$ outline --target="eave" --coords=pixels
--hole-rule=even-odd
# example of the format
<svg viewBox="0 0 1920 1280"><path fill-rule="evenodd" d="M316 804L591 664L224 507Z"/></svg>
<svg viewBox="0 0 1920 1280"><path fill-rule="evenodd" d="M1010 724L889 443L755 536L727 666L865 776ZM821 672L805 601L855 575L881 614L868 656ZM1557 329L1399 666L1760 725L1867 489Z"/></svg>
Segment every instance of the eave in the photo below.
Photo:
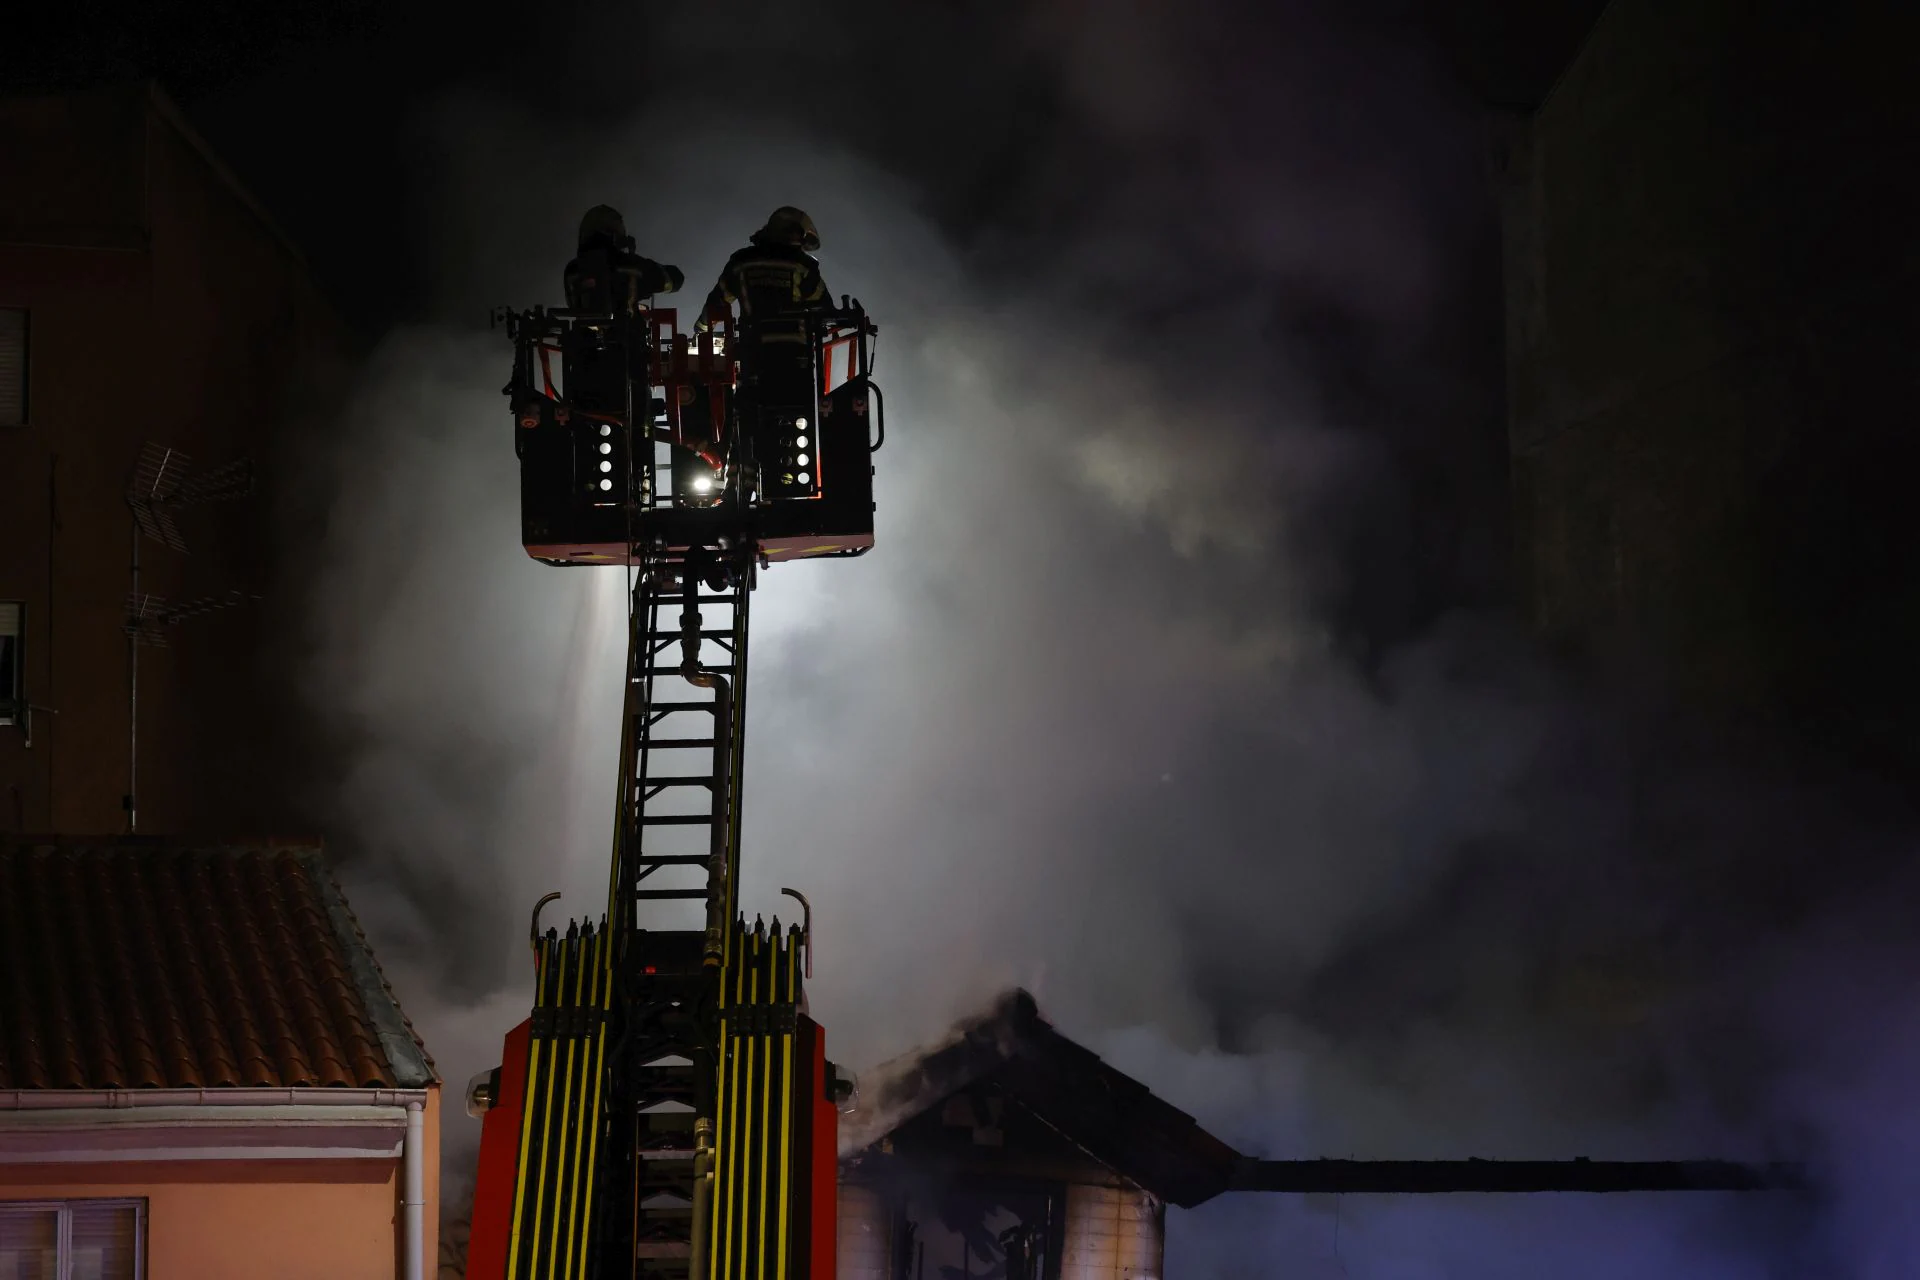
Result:
<svg viewBox="0 0 1920 1280"><path fill-rule="evenodd" d="M0 1091L0 1165L185 1161L396 1160L402 1155L409 1109L426 1105L429 1090L301 1089L228 1089L216 1090Z"/></svg>

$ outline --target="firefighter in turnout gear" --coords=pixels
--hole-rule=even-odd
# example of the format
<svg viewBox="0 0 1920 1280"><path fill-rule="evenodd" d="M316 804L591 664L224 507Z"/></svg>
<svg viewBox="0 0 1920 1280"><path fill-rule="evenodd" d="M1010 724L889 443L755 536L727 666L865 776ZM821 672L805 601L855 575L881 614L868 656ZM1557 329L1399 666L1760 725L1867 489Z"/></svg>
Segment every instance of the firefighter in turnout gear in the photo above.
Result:
<svg viewBox="0 0 1920 1280"><path fill-rule="evenodd" d="M808 214L788 205L774 211L763 228L752 235L750 245L731 255L708 298L700 323L703 328L723 318L737 302L741 330L762 344L803 344L805 339L804 315L830 306L831 300L813 253L820 247L819 236Z"/></svg>
<svg viewBox="0 0 1920 1280"><path fill-rule="evenodd" d="M649 295L678 291L685 277L678 267L663 265L636 253L633 239L627 235L622 214L603 204L588 211L581 221L577 254L565 270L565 292L569 309L599 314L631 315Z"/></svg>
<svg viewBox="0 0 1920 1280"><path fill-rule="evenodd" d="M780 440L815 411L814 354L809 331L811 314L829 309L832 302L812 252L820 246L819 236L806 212L787 205L776 210L747 246L731 255L710 294L698 325L704 329L725 320L737 303L736 333L739 374L734 401L735 420L749 441L752 457L749 474L781 453Z"/></svg>
<svg viewBox="0 0 1920 1280"><path fill-rule="evenodd" d="M562 360L567 399L575 409L613 419L628 413L628 381L647 377L647 352L644 343L627 344L627 325L618 322L645 310L650 295L677 290L685 280L682 271L639 255L618 211L602 204L587 211L580 224L577 255L566 267L564 281L568 309L594 317L611 316L617 322L610 328L597 320L569 337Z"/></svg>

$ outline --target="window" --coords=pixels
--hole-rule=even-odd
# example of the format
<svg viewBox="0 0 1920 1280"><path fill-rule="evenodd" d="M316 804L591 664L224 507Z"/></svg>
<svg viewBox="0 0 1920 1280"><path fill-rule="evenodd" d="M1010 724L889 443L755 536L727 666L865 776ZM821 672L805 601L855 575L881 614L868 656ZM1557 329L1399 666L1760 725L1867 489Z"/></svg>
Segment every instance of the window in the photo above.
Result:
<svg viewBox="0 0 1920 1280"><path fill-rule="evenodd" d="M27 421L28 401L28 311L16 308L0 308L0 427L25 425Z"/></svg>
<svg viewBox="0 0 1920 1280"><path fill-rule="evenodd" d="M140 1280L143 1274L144 1200L75 1200L60 1202L0 1202L0 1280Z"/></svg>
<svg viewBox="0 0 1920 1280"><path fill-rule="evenodd" d="M0 600L0 726L21 722L25 714L24 675L22 653L24 626L24 603L17 601ZM1 1272L0 1280L11 1280Z"/></svg>

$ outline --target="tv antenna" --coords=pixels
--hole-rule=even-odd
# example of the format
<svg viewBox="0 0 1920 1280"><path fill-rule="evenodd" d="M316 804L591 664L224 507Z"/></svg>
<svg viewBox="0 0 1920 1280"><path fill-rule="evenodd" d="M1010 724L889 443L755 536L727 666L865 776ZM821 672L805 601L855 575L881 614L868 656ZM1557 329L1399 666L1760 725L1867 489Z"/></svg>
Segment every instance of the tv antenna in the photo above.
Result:
<svg viewBox="0 0 1920 1280"><path fill-rule="evenodd" d="M259 598L237 589L175 605L141 589L141 542L146 536L183 555L190 551L175 519L177 513L192 507L242 499L254 493L255 473L251 460L242 458L209 469L195 470L188 455L168 446L147 442L141 447L124 494L132 517L130 544L130 585L123 629L128 639L129 747L128 789L123 799L129 833L137 831L138 709L139 652L144 647L167 648L167 630L181 621Z"/></svg>

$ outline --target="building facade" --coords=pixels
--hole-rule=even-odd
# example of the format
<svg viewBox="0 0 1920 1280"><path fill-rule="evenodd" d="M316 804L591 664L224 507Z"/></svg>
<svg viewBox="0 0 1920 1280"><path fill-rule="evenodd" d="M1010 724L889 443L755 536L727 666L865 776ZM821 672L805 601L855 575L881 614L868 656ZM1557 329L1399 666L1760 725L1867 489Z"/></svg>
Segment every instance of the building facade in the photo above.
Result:
<svg viewBox="0 0 1920 1280"><path fill-rule="evenodd" d="M189 846L132 837L108 843L0 842L0 1277L28 1280L335 1280L340 1277L422 1280L436 1271L441 1087L431 1062L396 1002L316 845Z"/></svg>
<svg viewBox="0 0 1920 1280"><path fill-rule="evenodd" d="M1779 718L1846 755L1920 764L1907 724L1920 708L1920 616L1908 585L1920 570L1920 540L1912 536L1908 477L1920 450L1910 423L1919 375L1909 357L1920 329L1910 298L1920 267L1911 245L1920 192L1911 178L1920 137L1920 93L1906 65L1916 17L1873 6L1820 11L1697 0L1614 0L1538 108L1514 122L1502 145L1511 454L1521 575L1537 621L1547 635L1631 661L1693 704L1745 717Z"/></svg>
<svg viewBox="0 0 1920 1280"><path fill-rule="evenodd" d="M270 494L243 482L249 464L264 473L277 434L296 422L347 347L345 332L313 286L298 253L156 88L145 84L80 93L0 98L0 831L125 832L132 795L140 831L274 829L263 773L283 738L260 691L267 682L259 601L271 560ZM140 537L128 494L138 481L149 489L148 532ZM135 683L126 623L142 611L146 618ZM144 611L130 602L136 549Z"/></svg>

